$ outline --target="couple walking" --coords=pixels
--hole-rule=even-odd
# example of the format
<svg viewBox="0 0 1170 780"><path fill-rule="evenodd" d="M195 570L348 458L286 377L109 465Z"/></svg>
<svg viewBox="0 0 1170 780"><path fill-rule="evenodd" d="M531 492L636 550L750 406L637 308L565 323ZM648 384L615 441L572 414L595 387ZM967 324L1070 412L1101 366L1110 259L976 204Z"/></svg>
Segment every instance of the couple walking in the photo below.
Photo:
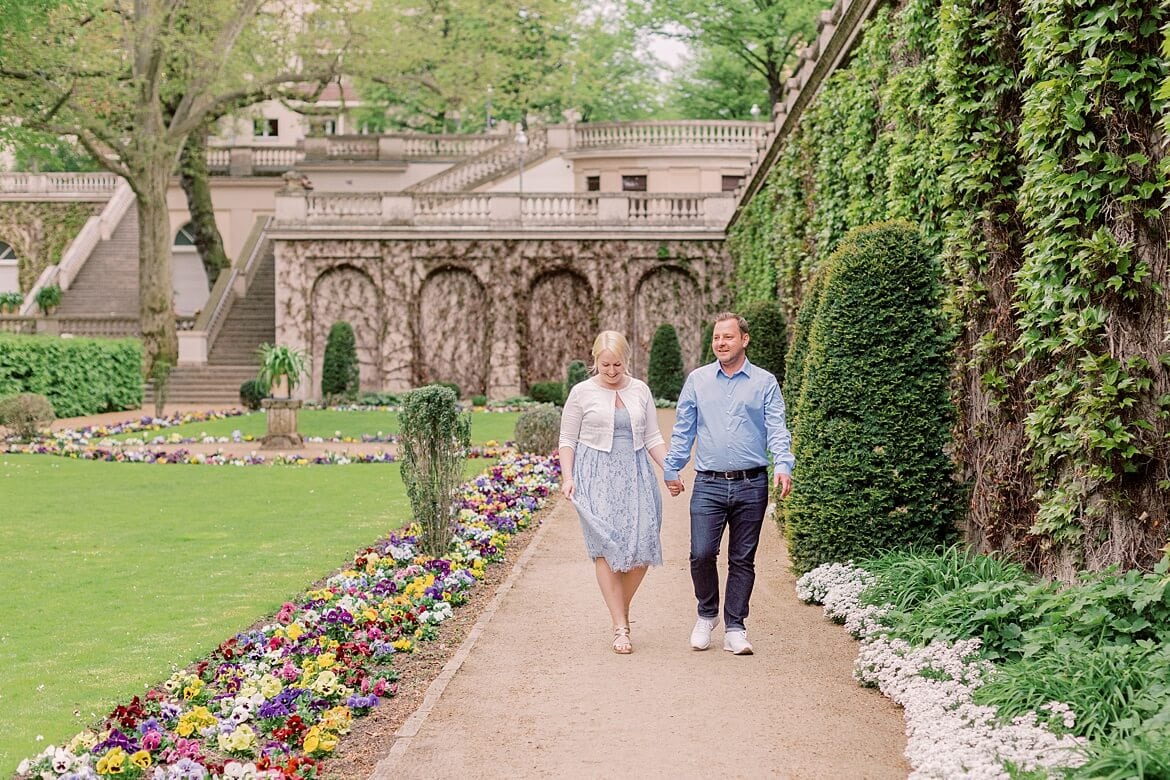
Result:
<svg viewBox="0 0 1170 780"><path fill-rule="evenodd" d="M581 521L588 555L593 559L601 592L613 620L613 652L632 653L629 624L629 606L650 565L662 565L660 534L662 514L661 496L651 459L662 469L665 485L673 498L686 490L678 475L695 449L695 482L690 503L690 564L698 617L689 642L695 650L706 650L719 620L720 591L716 560L725 529L729 532L728 571L724 603L724 649L738 655L752 654L745 623L755 576L754 561L769 495L767 467L770 452L782 498L791 492L793 460L784 402L775 376L748 361L749 323L729 311L715 316L712 345L717 361L690 373L679 397L669 451L658 426L654 399L645 383L629 375L630 347L622 333L603 330L593 343L593 377L574 386L564 406L559 440L563 494L573 502Z"/></svg>

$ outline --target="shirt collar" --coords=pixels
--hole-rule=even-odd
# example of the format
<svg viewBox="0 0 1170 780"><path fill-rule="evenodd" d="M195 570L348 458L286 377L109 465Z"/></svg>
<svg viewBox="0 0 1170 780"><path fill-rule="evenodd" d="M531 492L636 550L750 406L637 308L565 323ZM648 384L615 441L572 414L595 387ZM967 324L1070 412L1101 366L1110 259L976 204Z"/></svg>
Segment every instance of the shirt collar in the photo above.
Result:
<svg viewBox="0 0 1170 780"><path fill-rule="evenodd" d="M739 370L733 374L729 376L724 372L722 365L717 359L715 363L715 367L717 376L722 376L730 379L741 373L750 378L752 365L746 355L744 362Z"/></svg>

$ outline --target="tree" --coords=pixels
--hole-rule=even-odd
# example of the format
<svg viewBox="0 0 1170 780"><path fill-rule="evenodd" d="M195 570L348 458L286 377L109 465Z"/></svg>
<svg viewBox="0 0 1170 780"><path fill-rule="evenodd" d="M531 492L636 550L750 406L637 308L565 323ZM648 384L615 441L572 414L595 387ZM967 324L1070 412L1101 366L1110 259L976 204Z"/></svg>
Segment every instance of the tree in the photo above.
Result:
<svg viewBox="0 0 1170 780"><path fill-rule="evenodd" d="M947 449L955 413L948 395L950 368L950 332L941 307L940 267L915 229L906 222L878 223L850 231L831 259L809 337L800 407L793 434L800 490L794 492L784 512L792 565L803 573L823 563L864 558L892 548L914 547L931 548L954 539L961 501Z"/></svg>
<svg viewBox="0 0 1170 780"><path fill-rule="evenodd" d="M669 82L666 100L666 111L669 115L690 119L744 120L752 119L751 109L753 105L759 106L761 118L768 118L769 91L767 81L761 73L727 50L719 48L701 48Z"/></svg>
<svg viewBox="0 0 1170 780"><path fill-rule="evenodd" d="M158 357L176 362L177 342L172 307L171 240L165 193L187 137L227 107L274 89L302 90L305 82L327 78L335 71L336 53L345 46L349 18L359 24L360 13L347 16L340 4L319 3L310 18L297 4L272 4L257 0L34 0L4 4L0 12L0 115L18 117L24 127L76 139L105 168L125 178L137 197L139 224L139 308L147 374Z"/></svg>
<svg viewBox="0 0 1170 780"><path fill-rule="evenodd" d="M767 108L779 101L786 76L785 69L794 62L799 46L814 34L816 13L828 6L827 0L628 0L635 18L641 26L663 35L685 41L700 58L711 56L713 62L721 61L720 52L738 60L766 81L768 106L761 106L769 117ZM716 87L730 94L733 84L721 84Z"/></svg>
<svg viewBox="0 0 1170 780"><path fill-rule="evenodd" d="M584 119L627 119L647 115L658 108L658 85L650 65L638 56L633 28L619 14L580 15L575 4L548 0L381 0L371 37L382 41L409 40L409 47L377 46L372 52L346 69L358 79L363 99L378 105L359 112L363 120L376 127L401 127L431 132L463 132L483 130L490 119L524 123L530 113L558 122L564 109L578 109Z"/></svg>
<svg viewBox="0 0 1170 780"><path fill-rule="evenodd" d="M665 323L656 328L651 345L647 375L647 383L654 398L660 398L672 401L677 401L685 380L681 349L676 330L672 324Z"/></svg>

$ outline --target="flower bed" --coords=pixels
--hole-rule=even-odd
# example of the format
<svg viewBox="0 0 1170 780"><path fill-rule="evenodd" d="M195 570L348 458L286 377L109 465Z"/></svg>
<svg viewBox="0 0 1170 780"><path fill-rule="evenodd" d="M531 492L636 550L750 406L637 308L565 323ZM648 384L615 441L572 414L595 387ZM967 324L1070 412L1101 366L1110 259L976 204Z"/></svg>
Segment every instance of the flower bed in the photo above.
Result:
<svg viewBox="0 0 1170 780"><path fill-rule="evenodd" d="M501 558L512 535L526 528L560 477L556 460L512 455L463 486L456 502L458 513L456 539L447 558L430 559L417 555L414 526L357 553L350 565L307 592L299 601L286 603L271 621L224 641L212 655L112 711L99 728L80 733L65 745L48 747L36 757L20 762L19 776L92 778L116 775L127 778L314 777L318 761L330 755L353 722L396 691L395 657L436 636L439 628L483 576L486 565Z"/></svg>
<svg viewBox="0 0 1170 780"><path fill-rule="evenodd" d="M1073 727L1076 716L1066 704L1056 701L1004 723L995 707L976 705L971 697L985 682L994 665L979 658L980 639L953 642L935 641L916 647L901 639L890 637L882 620L892 607L861 603L861 594L876 582L872 574L851 564L825 564L802 576L797 582L797 597L806 602L823 604L826 616L842 624L861 644L853 675L863 685L875 687L904 709L908 741L906 755L913 768L911 778L1009 778L1009 765L1017 772L1058 770L1084 764L1083 740L1065 732ZM1062 733L1054 733L1049 724L1056 726Z"/></svg>

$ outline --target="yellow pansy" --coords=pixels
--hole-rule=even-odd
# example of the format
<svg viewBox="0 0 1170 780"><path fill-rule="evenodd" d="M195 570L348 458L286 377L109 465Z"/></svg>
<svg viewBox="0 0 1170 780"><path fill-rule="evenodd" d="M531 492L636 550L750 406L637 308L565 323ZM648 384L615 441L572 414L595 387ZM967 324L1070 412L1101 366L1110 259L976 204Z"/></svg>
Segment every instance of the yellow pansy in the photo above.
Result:
<svg viewBox="0 0 1170 780"><path fill-rule="evenodd" d="M121 747L114 747L99 760L97 766L97 772L100 774L122 774L127 755Z"/></svg>
<svg viewBox="0 0 1170 780"><path fill-rule="evenodd" d="M299 622L294 622L287 627L286 632L289 639L295 642L305 631Z"/></svg>
<svg viewBox="0 0 1170 780"><path fill-rule="evenodd" d="M327 652L317 656L316 662L320 669L329 669L336 664L336 657L333 653Z"/></svg>
<svg viewBox="0 0 1170 780"><path fill-rule="evenodd" d="M148 768L152 765L152 759L150 753L145 750L139 750L130 756L130 761L139 768L144 770Z"/></svg>

